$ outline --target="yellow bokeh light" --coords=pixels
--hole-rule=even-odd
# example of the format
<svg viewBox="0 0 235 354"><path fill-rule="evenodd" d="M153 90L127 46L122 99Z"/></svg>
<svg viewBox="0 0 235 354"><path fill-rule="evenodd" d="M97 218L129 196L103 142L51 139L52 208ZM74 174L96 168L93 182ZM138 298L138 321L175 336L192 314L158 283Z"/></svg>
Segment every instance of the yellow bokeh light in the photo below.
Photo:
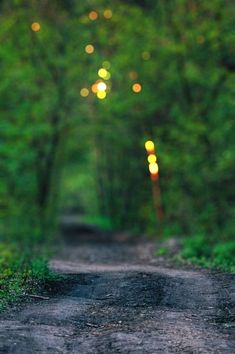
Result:
<svg viewBox="0 0 235 354"><path fill-rule="evenodd" d="M99 82L97 85L98 92L99 91L105 91L107 89L107 85L103 82Z"/></svg>
<svg viewBox="0 0 235 354"><path fill-rule="evenodd" d="M80 95L83 97L87 97L89 94L89 90L86 88L82 88L80 91Z"/></svg>
<svg viewBox="0 0 235 354"><path fill-rule="evenodd" d="M35 32L36 32L40 31L41 27L39 23L37 22L35 22L31 24L31 29Z"/></svg>
<svg viewBox="0 0 235 354"><path fill-rule="evenodd" d="M103 14L106 19L108 19L112 18L112 14L113 15L111 10L110 9L106 9Z"/></svg>
<svg viewBox="0 0 235 354"><path fill-rule="evenodd" d="M104 78L105 80L109 80L111 77L111 75L108 71L106 75Z"/></svg>
<svg viewBox="0 0 235 354"><path fill-rule="evenodd" d="M101 68L98 70L98 74L101 78L105 78L108 72L107 71L105 68Z"/></svg>
<svg viewBox="0 0 235 354"><path fill-rule="evenodd" d="M106 96L106 92L104 91L98 91L97 93L97 97L100 99L104 99Z"/></svg>
<svg viewBox="0 0 235 354"><path fill-rule="evenodd" d="M154 163L149 164L149 170L151 174L157 174L159 172L159 168L157 163L156 162Z"/></svg>
<svg viewBox="0 0 235 354"><path fill-rule="evenodd" d="M88 16L90 20L94 21L95 20L98 18L98 13L95 11L91 11Z"/></svg>
<svg viewBox="0 0 235 354"><path fill-rule="evenodd" d="M151 152L154 151L155 146L154 145L153 141L149 140L145 142L145 150L146 148L147 152Z"/></svg>
<svg viewBox="0 0 235 354"><path fill-rule="evenodd" d="M136 83L132 85L132 90L136 93L140 93L142 89L142 86L138 83Z"/></svg>
<svg viewBox="0 0 235 354"><path fill-rule="evenodd" d="M148 157L148 162L151 164L155 163L157 160L157 159L156 155L152 154L151 153Z"/></svg>
<svg viewBox="0 0 235 354"><path fill-rule="evenodd" d="M106 60L106 62L105 60L102 64L103 68L107 69L108 70L109 70L111 66L110 62Z"/></svg>
<svg viewBox="0 0 235 354"><path fill-rule="evenodd" d="M89 44L87 46L86 44L85 51L87 54L92 54L94 51L95 50L93 45Z"/></svg>

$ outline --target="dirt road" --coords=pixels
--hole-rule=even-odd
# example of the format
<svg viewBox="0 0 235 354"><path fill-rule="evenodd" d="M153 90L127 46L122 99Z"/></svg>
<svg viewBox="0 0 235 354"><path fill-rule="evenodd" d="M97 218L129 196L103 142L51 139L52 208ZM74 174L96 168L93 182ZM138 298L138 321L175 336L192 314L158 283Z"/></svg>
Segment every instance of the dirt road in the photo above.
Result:
<svg viewBox="0 0 235 354"><path fill-rule="evenodd" d="M51 261L51 268L68 276L55 285L48 293L49 300L36 299L18 309L12 309L0 317L0 353L29 354L27 353L113 354L200 353L235 353L234 328L232 323L234 295L234 276L201 270L177 269L168 264L166 260L153 257L155 247L153 242L147 242L142 239L130 239L124 235L103 235L85 234L83 238L75 230L67 238L56 258Z"/></svg>

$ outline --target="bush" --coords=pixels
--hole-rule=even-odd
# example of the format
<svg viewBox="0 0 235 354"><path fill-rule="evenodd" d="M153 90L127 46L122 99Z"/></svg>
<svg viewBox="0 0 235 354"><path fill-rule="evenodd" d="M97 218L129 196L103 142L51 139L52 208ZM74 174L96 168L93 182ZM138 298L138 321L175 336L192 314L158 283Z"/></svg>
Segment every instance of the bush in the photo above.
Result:
<svg viewBox="0 0 235 354"><path fill-rule="evenodd" d="M235 256L235 241L231 241L233 242L221 243L218 244L214 247L213 252L213 265L217 267L219 267L224 270L230 270L235 272L235 266L234 262Z"/></svg>
<svg viewBox="0 0 235 354"><path fill-rule="evenodd" d="M182 245L183 247L182 252L181 254L183 258L189 258L198 257L196 258L202 257L206 257L210 256L210 246L204 235L198 235L196 236L187 238L182 241Z"/></svg>

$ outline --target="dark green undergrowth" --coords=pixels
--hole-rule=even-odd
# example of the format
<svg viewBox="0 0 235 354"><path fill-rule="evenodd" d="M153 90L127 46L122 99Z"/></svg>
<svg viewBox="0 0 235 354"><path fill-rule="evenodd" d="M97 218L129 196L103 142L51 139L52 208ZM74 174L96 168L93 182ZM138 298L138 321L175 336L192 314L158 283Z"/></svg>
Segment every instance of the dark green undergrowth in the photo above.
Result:
<svg viewBox="0 0 235 354"><path fill-rule="evenodd" d="M214 242L208 239L203 235L197 235L197 236L186 238L182 241L182 249L179 255L177 255L176 259L182 262L188 262L202 266L208 268L216 268L222 270L222 271L235 272L235 241L224 241Z"/></svg>
<svg viewBox="0 0 235 354"><path fill-rule="evenodd" d="M49 270L47 258L41 255L39 251L35 252L20 248L17 244L9 244L1 243L0 246L0 311L1 311L11 304L19 301L29 294L36 294L44 286L46 282L57 278L58 276Z"/></svg>
<svg viewBox="0 0 235 354"><path fill-rule="evenodd" d="M93 225L105 231L109 231L113 230L113 226L110 220L106 217L100 216L98 215L94 216L96 215L89 216L91 215L84 215L80 217L80 221L86 223L84 224Z"/></svg>

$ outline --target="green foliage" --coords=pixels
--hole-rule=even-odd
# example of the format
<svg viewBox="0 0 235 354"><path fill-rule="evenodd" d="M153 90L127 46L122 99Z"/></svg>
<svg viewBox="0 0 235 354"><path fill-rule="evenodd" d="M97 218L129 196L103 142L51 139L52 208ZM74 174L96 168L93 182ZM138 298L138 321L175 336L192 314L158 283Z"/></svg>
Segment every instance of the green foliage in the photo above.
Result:
<svg viewBox="0 0 235 354"><path fill-rule="evenodd" d="M33 293L48 280L55 279L56 275L49 271L47 259L45 257L39 256L35 257L22 249L19 256L19 245L15 244L2 244L0 246L0 311L13 302L18 301L27 293Z"/></svg>
<svg viewBox="0 0 235 354"><path fill-rule="evenodd" d="M182 249L181 253L177 259L186 260L190 262L195 263L204 267L214 267L224 271L228 271L235 272L235 241L228 242L212 243L210 244L206 238L206 237L200 235L192 237L182 240Z"/></svg>
<svg viewBox="0 0 235 354"><path fill-rule="evenodd" d="M46 258L42 257L41 258L37 258L32 260L30 264L30 269L29 273L32 277L32 278L40 280L44 280L50 276L50 272L48 266L48 261Z"/></svg>
<svg viewBox="0 0 235 354"><path fill-rule="evenodd" d="M224 243L220 243L215 246L213 250L213 265L216 267L220 267L224 270L230 270L234 272L235 272L235 241L231 241L231 242Z"/></svg>
<svg viewBox="0 0 235 354"><path fill-rule="evenodd" d="M105 0L75 1L30 1L26 6L24 0L3 0L0 5L1 15L0 38L0 68L1 72L0 91L1 98L0 107L0 238L7 241L18 240L22 244L30 246L49 238L54 232L59 209L74 209L106 227L107 222L115 229L129 230L154 234L159 225L154 208L144 145L145 140L151 138L155 141L160 171L160 183L164 213L163 234L202 234L220 244L230 242L234 234L235 199L234 178L235 149L233 132L235 127L234 82L234 27L232 17L232 2L216 1L181 0L146 2L141 6L140 2L119 0L112 4ZM110 62L111 79L107 81L107 99L100 101L92 92L85 98L80 96L80 90L84 87L90 88L98 78L97 72L104 61ZM207 246L200 255L201 245L207 243L201 239L184 250L187 257L209 257ZM89 42L96 48L92 56L85 53L84 48ZM132 91L132 85L136 82L142 83L142 90L138 95ZM108 6L113 10L112 19L105 19L103 12ZM33 32L30 25L34 21L38 21L41 26L40 32ZM98 12L98 19L92 22L87 15L94 9ZM221 259L223 251L217 253L214 259ZM189 254L194 247L196 254Z"/></svg>
<svg viewBox="0 0 235 354"><path fill-rule="evenodd" d="M188 238L183 240L182 244L183 248L182 252L182 256L186 258L191 258L195 257L199 258L203 257L207 257L210 255L211 251L211 246L208 241L204 235L196 235L198 236Z"/></svg>

